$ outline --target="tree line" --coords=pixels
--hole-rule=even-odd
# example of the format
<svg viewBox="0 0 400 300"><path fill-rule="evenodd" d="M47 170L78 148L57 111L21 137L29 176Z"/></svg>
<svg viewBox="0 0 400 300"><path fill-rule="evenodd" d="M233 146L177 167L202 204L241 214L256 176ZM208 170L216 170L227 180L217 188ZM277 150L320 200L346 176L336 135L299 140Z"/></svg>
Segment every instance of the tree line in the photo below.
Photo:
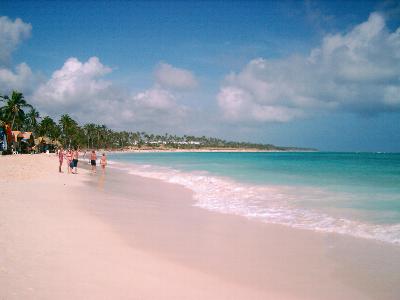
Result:
<svg viewBox="0 0 400 300"><path fill-rule="evenodd" d="M152 134L142 131L116 131L109 128L105 125L100 125L93 123L89 123L81 125L67 114L63 114L57 122L49 116L41 117L39 112L30 104L26 101L22 93L17 91L13 91L10 96L6 95L0 95L0 127L9 124L13 130L26 131L33 132L35 137L47 137L54 141L58 141L65 147L75 147L91 149L119 149L129 147L173 148L189 149L210 148L233 148L271 150L300 150L299 148L279 147L269 144L263 144L227 141L217 138L203 136L197 137L189 135L179 136L166 133L162 135L156 134Z"/></svg>

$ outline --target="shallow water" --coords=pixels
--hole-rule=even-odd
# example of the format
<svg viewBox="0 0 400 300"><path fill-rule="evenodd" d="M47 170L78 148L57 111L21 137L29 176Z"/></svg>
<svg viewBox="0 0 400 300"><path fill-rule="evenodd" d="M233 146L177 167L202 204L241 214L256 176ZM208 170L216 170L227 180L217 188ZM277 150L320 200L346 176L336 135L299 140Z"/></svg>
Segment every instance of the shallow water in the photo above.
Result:
<svg viewBox="0 0 400 300"><path fill-rule="evenodd" d="M251 153L196 153L134 153L109 155L114 167L123 168L133 174L154 178L183 185L194 191L197 206L219 212L240 215L266 222L319 231L340 233L360 237L374 239L400 245L400 154L384 153L268 153L261 152Z"/></svg>

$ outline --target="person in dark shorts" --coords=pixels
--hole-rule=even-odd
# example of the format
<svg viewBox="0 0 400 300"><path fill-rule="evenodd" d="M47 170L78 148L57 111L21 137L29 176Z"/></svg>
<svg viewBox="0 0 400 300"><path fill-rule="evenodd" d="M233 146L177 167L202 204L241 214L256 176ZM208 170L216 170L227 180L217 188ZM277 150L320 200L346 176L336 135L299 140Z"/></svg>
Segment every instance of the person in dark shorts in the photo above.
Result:
<svg viewBox="0 0 400 300"><path fill-rule="evenodd" d="M73 174L77 174L77 168L79 156L79 152L77 148L75 148L75 150L73 152L73 158L72 162L73 164L73 168L72 172Z"/></svg>
<svg viewBox="0 0 400 300"><path fill-rule="evenodd" d="M96 173L96 163L97 157L95 151L93 150L90 156L91 164L92 172L95 173Z"/></svg>

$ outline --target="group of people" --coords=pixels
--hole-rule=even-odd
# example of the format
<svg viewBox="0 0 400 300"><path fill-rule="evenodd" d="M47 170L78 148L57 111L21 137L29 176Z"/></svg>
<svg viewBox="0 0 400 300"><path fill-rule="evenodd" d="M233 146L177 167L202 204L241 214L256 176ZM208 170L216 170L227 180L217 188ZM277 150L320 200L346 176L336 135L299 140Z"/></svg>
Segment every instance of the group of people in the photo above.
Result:
<svg viewBox="0 0 400 300"><path fill-rule="evenodd" d="M71 150L71 149L64 151L63 148L59 148L61 149L58 149L57 153L59 160L59 172L62 173L62 167L64 159L65 158L67 162L67 167L68 173L77 174L77 169L79 157L79 153L78 149Z"/></svg>
<svg viewBox="0 0 400 300"><path fill-rule="evenodd" d="M93 173L96 173L97 157L96 153L93 149L90 155L90 159L91 169ZM102 168L103 172L105 172L105 168L107 164L106 156L105 153L103 153L100 159L100 164Z"/></svg>
<svg viewBox="0 0 400 300"><path fill-rule="evenodd" d="M77 174L78 174L77 168L79 159L79 151L76 147L74 150L69 149L65 151L64 151L62 147L57 151L57 153L59 161L59 172L62 173L62 167L64 159L65 158L67 163L67 167L68 173ZM96 173L97 157L96 152L93 150L90 155L90 159L91 169L93 173ZM105 172L105 168L107 164L106 156L104 152L100 159L100 164L102 168L103 172ZM84 158L85 158L86 153L85 151L83 159Z"/></svg>

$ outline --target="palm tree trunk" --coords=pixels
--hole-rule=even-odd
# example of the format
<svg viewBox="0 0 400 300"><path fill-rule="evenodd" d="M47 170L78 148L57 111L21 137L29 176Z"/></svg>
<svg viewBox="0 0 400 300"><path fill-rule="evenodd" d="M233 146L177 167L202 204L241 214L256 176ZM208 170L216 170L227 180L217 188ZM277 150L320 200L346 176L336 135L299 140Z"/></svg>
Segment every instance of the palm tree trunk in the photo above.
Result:
<svg viewBox="0 0 400 300"><path fill-rule="evenodd" d="M14 114L11 126L11 130L13 130L14 120L15 122L16 113L14 113Z"/></svg>

